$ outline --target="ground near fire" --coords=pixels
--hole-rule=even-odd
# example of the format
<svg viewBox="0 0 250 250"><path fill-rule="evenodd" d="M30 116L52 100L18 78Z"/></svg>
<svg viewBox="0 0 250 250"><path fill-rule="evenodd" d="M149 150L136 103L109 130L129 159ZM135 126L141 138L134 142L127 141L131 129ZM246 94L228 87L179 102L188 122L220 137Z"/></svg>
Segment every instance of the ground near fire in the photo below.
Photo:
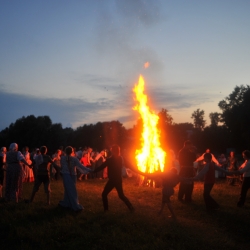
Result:
<svg viewBox="0 0 250 250"><path fill-rule="evenodd" d="M61 180L52 182L51 187L52 191L51 206L45 206L45 196L43 188L39 190L32 205L21 202L17 204L1 202L0 207L1 212L0 221L0 241L1 249L73 249L77 248L92 249L228 249L248 249L249 239L250 205L249 198L243 208L237 208L236 204L240 190L239 186L230 186L225 179L218 179L211 194L221 206L219 210L212 213L206 212L202 194L203 188L203 182L196 182L193 195L193 202L189 204L181 203L177 200L178 185L175 189L175 193L172 199L172 204L178 218L177 222L168 217L170 212L166 208L161 216L157 215L161 202L161 188L153 188L142 186L136 186L136 178L124 178L124 192L136 208L134 213L129 212L123 202L119 199L115 190L110 193L109 198L110 211L104 214L101 198L101 192L107 180L92 179L76 183L80 202L86 208L80 214L59 208L58 203L63 197L63 184ZM29 198L34 183L24 183L24 199Z"/></svg>

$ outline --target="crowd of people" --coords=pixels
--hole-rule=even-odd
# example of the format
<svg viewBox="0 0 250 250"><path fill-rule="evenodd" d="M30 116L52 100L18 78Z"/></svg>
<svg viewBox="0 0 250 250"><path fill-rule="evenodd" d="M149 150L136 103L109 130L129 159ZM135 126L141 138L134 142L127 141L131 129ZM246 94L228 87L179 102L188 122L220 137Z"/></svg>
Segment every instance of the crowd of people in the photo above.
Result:
<svg viewBox="0 0 250 250"><path fill-rule="evenodd" d="M244 206L248 189L250 188L250 151L245 149L242 153L243 162L241 165L237 159L234 151L231 151L229 156L227 159L223 153L217 159L210 151L210 149L207 149L206 152L197 156L196 149L189 140L184 142L184 146L179 152L178 156L179 168L180 170L178 175L180 184L178 194L178 200L187 203L192 202L192 196L194 184L194 181L200 180L204 180L204 185L203 196L207 211L211 211L215 210L219 208L219 204L211 197L211 191L215 183L215 178L220 176L215 171L221 172L225 175L234 176L242 176L242 181L239 202L238 200L237 206L240 207ZM177 186L177 182L168 187L168 189L172 190L173 186ZM175 215L170 207L170 211L175 218ZM234 182L229 182L230 185L234 185ZM231 180L236 180L236 178L232 178Z"/></svg>
<svg viewBox="0 0 250 250"><path fill-rule="evenodd" d="M82 211L83 205L79 204L76 183L91 178L108 179L103 191L102 196L104 211L108 211L108 195L114 187L117 191L119 198L123 201L130 211L134 211L134 207L129 200L124 194L122 184L122 171L125 165L133 170L137 174L146 176L150 178L158 178L162 179L162 205L159 213L162 213L165 204L167 204L173 218L177 218L170 201L170 197L174 194L174 188L179 182L178 200L182 202L188 203L192 202L192 196L195 181L204 179L204 187L203 196L207 211L211 211L219 208L219 204L209 195L215 183L216 171L221 172L217 177L234 176L242 175L242 182L240 196L237 206L242 207L245 203L247 192L250 187L250 151L244 150L242 154L244 161L240 166L234 151L230 152L228 159L223 153L216 157L207 149L204 154L197 155L196 149L190 141L185 141L184 145L176 158L173 151L169 151L168 157L172 160L168 162L167 171L160 173L149 174L140 172L137 168L131 165L125 158L121 156L119 145L113 145L109 151L103 150L100 152L93 151L90 147L76 149L70 146L66 147L64 151L61 146L52 156L47 155L47 147L43 146L34 150L30 154L27 146L20 152L16 143L11 143L7 152L7 147L1 147L0 160L0 197L3 197L4 173L6 170L5 191L4 201L10 201L19 202L22 198L22 186L23 182L34 182L34 186L29 199L24 201L27 203L32 203L39 188L43 183L46 196L46 201L49 206L50 202L50 181L62 179L64 187L64 198L59 202L59 206L72 209L74 211ZM235 178L233 178L229 185L234 185Z"/></svg>
<svg viewBox="0 0 250 250"><path fill-rule="evenodd" d="M50 206L50 192L51 194L50 184L51 180L57 180L61 177L63 181L64 189L64 196L63 200L59 202L59 206L71 209L75 211L80 211L84 208L79 204L77 194L76 183L77 179L80 181L92 178L104 179L108 178L108 169L111 168L109 172L109 180L106 186L104 194L102 196L105 210L107 210L108 203L107 196L111 189L116 188L119 196L127 205L131 211L133 209L132 205L123 193L121 178L119 178L119 171L122 172L122 162L120 154L120 148L114 145L111 149L112 154L110 156L105 149L100 152L94 151L90 147L75 149L69 146L63 150L61 146L52 156L47 155L47 147L43 146L34 150L30 155L29 148L25 147L22 152L18 150L18 144L12 143L7 151L6 147L1 147L0 162L0 194L3 198L2 191L4 183L4 172L6 172L5 189L4 201L15 201L17 204L22 198L22 192L23 182L34 182L34 186L30 198L24 202L28 203L32 203L40 187L43 184L46 197L46 203ZM114 185L110 190L111 184ZM117 172L117 174L111 174Z"/></svg>

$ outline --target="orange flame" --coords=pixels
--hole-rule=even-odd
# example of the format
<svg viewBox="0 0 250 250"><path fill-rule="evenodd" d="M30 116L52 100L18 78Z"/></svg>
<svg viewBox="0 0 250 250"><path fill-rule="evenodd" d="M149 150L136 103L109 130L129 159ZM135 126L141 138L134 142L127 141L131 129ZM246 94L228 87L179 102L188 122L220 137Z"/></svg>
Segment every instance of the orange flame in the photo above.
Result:
<svg viewBox="0 0 250 250"><path fill-rule="evenodd" d="M135 99L138 103L136 105L133 109L139 111L143 124L143 128L141 142L141 149L137 149L135 153L136 162L139 170L143 172L152 173L156 171L160 171L163 172L166 158L166 154L160 146L160 133L157 127L158 122L159 118L154 112L151 112L147 104L147 97L144 93L144 80L142 76L139 77L139 82L133 89L133 91L136 95Z"/></svg>

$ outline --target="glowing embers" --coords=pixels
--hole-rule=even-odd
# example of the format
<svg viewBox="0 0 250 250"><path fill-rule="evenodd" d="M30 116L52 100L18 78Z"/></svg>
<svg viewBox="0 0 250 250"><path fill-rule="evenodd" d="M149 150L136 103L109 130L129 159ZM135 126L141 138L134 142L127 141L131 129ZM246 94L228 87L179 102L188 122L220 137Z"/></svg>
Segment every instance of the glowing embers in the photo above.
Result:
<svg viewBox="0 0 250 250"><path fill-rule="evenodd" d="M163 150L160 145L160 132L157 127L158 122L159 118L153 111L151 111L147 104L147 97L144 93L144 80L142 76L140 76L138 84L136 84L132 91L135 93L135 100L137 103L133 109L138 111L141 117L143 126L142 130L142 134L140 139L141 141L141 149L137 149L135 153L136 162L139 170L142 172L152 173L155 172L163 172L166 158L166 154ZM144 179L143 177L141 184L143 183Z"/></svg>

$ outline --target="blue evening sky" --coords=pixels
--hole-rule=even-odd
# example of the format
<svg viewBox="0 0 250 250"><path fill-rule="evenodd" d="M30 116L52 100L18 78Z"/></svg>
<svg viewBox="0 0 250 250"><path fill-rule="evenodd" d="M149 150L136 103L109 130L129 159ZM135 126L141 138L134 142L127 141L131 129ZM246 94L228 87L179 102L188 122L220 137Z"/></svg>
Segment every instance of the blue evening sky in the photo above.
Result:
<svg viewBox="0 0 250 250"><path fill-rule="evenodd" d="M236 85L250 85L250 0L212 0L208 1L194 0L86 0L21 0L1 1L0 2L0 94L0 131L18 119L32 114L36 116L49 115L53 123L62 123L63 127L76 127L86 124L115 120L119 120L127 129L135 125L139 114L131 108L135 105L132 90L141 73L144 78L151 109L157 113L163 108L167 109L176 123L192 122L191 113L198 108L205 110L205 118L209 126L209 112L219 112L218 103L231 93ZM146 69L142 66L148 61L151 66Z"/></svg>

